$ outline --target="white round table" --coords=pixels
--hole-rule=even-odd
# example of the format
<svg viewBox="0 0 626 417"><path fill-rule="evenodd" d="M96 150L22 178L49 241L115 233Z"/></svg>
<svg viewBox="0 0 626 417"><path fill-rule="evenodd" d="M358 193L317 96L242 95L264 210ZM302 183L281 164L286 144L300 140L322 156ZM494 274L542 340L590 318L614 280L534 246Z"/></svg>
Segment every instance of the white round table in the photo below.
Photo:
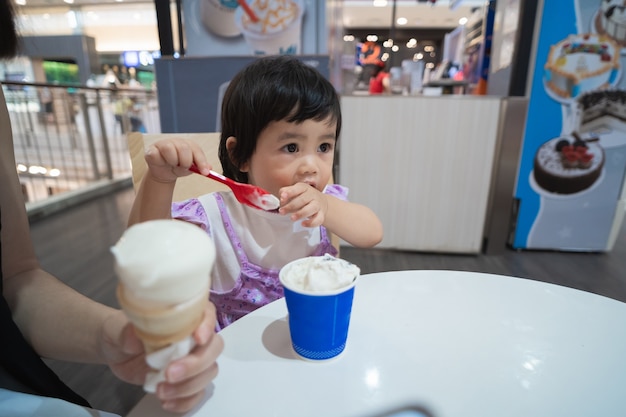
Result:
<svg viewBox="0 0 626 417"><path fill-rule="evenodd" d="M626 416L626 304L612 299L564 287L519 278L468 272L422 270L379 273L362 276L356 286L352 317L346 349L339 357L323 363L308 362L298 358L291 349L284 300L278 300L248 315L222 331L226 346L218 361L220 369L205 402L187 415L198 417L284 416L289 417L366 417L384 415L383 411L407 404L417 404L429 409L433 417L574 416ZM151 395L146 395L128 417L168 416Z"/></svg>

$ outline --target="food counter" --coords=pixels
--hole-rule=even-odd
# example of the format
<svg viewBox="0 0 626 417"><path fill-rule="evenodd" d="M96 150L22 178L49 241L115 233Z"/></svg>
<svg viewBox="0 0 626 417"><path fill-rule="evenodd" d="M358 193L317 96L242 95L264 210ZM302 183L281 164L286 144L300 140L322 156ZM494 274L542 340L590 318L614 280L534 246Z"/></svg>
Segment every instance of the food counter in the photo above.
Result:
<svg viewBox="0 0 626 417"><path fill-rule="evenodd" d="M450 95L437 97L384 95L367 97L346 95L342 97L343 126L339 144L339 162L338 181L350 189L349 200L366 205L377 213L384 225L384 239L377 247L430 252L463 253L480 253L488 230L487 217L493 205L491 190L496 186L502 127L500 122L505 100L499 97ZM506 207L498 213L508 218L510 207ZM505 195L505 200L512 201L512 194ZM512 189L512 178L507 186ZM508 231L500 230L501 235Z"/></svg>

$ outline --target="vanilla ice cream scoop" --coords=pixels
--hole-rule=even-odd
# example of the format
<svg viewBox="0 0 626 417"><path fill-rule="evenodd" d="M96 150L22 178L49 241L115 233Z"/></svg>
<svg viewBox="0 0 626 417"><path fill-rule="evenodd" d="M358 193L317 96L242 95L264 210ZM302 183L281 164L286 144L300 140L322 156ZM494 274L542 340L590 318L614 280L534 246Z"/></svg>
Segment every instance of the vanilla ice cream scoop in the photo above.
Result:
<svg viewBox="0 0 626 417"><path fill-rule="evenodd" d="M215 247L208 234L197 226L179 220L154 220L134 225L127 230L111 250L115 258L115 271L122 285L125 297L129 302L147 307L167 306L187 301L207 291L210 285L210 274L215 258Z"/></svg>
<svg viewBox="0 0 626 417"><path fill-rule="evenodd" d="M360 274L360 269L355 265L342 259L336 258L326 253L324 256L314 256L300 259L285 266L280 272L281 282L289 288L295 291L318 293L326 293L333 292L351 285Z"/></svg>

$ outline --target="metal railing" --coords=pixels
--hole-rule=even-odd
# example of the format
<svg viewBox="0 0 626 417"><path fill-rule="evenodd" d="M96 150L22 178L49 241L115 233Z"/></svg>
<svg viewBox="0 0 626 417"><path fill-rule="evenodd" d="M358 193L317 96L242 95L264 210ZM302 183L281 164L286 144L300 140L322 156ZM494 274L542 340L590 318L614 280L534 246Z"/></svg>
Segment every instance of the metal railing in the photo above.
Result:
<svg viewBox="0 0 626 417"><path fill-rule="evenodd" d="M11 120L17 169L29 215L67 199L81 200L79 196L120 183L129 184L132 173L126 137L126 133L136 130L153 133L160 133L158 101L155 92L143 89L118 89L65 85L1 81Z"/></svg>

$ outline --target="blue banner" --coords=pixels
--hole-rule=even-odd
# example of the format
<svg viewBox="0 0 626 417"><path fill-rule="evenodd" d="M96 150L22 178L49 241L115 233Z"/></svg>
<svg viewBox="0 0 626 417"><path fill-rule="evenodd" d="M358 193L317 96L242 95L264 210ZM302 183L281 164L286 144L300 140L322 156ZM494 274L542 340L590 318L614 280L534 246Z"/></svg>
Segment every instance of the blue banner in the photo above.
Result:
<svg viewBox="0 0 626 417"><path fill-rule="evenodd" d="M537 42L529 105L520 161L515 195L519 203L513 247L517 248L586 251L607 251L612 230L620 224L623 210L616 210L621 200L624 175L626 168L626 93L622 74L626 59L626 8L620 0L573 0L563 1L545 0Z"/></svg>

